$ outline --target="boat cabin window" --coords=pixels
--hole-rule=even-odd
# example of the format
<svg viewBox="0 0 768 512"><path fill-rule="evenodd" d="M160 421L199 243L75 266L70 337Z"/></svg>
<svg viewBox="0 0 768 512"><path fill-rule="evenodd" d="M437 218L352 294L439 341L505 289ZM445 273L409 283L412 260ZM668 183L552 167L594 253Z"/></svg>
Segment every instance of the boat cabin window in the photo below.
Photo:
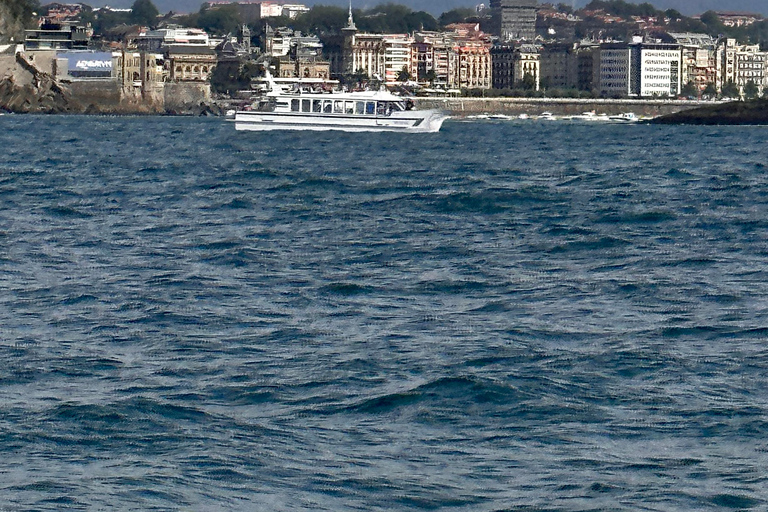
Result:
<svg viewBox="0 0 768 512"><path fill-rule="evenodd" d="M291 111L294 112L298 112L300 109L300 100L296 99L292 99L291 102Z"/></svg>
<svg viewBox="0 0 768 512"><path fill-rule="evenodd" d="M330 100L324 100L323 103L323 113L327 113L328 114L332 113L332 103L334 103Z"/></svg>
<svg viewBox="0 0 768 512"><path fill-rule="evenodd" d="M289 107L289 103L286 101L279 101L275 104L277 108L282 109L286 109Z"/></svg>
<svg viewBox="0 0 768 512"><path fill-rule="evenodd" d="M365 111L366 115L374 115L376 111L376 106L375 102L367 102L366 105L366 109Z"/></svg>
<svg viewBox="0 0 768 512"><path fill-rule="evenodd" d="M311 100L309 99L303 99L302 102L302 112L306 113L311 112Z"/></svg>
<svg viewBox="0 0 768 512"><path fill-rule="evenodd" d="M337 101L334 101L334 113L343 113L344 111L344 101L339 100L335 100Z"/></svg>
<svg viewBox="0 0 768 512"><path fill-rule="evenodd" d="M313 103L313 112L316 113L321 113L322 111L322 101L320 100L314 100Z"/></svg>
<svg viewBox="0 0 768 512"><path fill-rule="evenodd" d="M365 102L364 102L359 101L355 103L355 114L358 115L364 115L365 113Z"/></svg>
<svg viewBox="0 0 768 512"><path fill-rule="evenodd" d="M345 113L349 115L350 114L354 114L354 102L352 101L346 101L345 104Z"/></svg>
<svg viewBox="0 0 768 512"><path fill-rule="evenodd" d="M377 105L377 115L381 116L386 115L386 102L378 102Z"/></svg>

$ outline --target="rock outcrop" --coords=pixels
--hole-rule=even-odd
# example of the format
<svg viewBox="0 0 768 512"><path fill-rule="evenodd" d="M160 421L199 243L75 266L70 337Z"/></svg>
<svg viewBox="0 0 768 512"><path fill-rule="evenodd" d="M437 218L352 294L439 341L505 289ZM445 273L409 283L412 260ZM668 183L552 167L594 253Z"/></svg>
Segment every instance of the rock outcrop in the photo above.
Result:
<svg viewBox="0 0 768 512"><path fill-rule="evenodd" d="M3 56L5 65L0 73L0 109L20 113L52 113L75 112L81 111L82 107L73 97L70 91L56 80L54 76L39 69L20 52L12 56Z"/></svg>
<svg viewBox="0 0 768 512"><path fill-rule="evenodd" d="M768 100L764 99L746 101L737 101L693 109L664 116L651 120L652 124L683 124L706 125L768 125Z"/></svg>

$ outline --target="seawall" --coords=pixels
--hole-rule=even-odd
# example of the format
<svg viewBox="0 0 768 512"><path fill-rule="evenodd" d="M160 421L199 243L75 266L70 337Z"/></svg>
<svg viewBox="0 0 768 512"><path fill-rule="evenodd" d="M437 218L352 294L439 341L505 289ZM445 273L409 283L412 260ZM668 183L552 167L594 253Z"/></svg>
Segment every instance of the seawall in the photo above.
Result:
<svg viewBox="0 0 768 512"><path fill-rule="evenodd" d="M458 117L481 114L538 115L544 112L550 112L558 116L578 114L594 110L597 114L615 115L627 112L632 112L639 116L655 117L712 104L708 102L673 100L644 100L630 99L626 100L555 98L416 98L418 108L423 109L435 108L448 110L453 115Z"/></svg>

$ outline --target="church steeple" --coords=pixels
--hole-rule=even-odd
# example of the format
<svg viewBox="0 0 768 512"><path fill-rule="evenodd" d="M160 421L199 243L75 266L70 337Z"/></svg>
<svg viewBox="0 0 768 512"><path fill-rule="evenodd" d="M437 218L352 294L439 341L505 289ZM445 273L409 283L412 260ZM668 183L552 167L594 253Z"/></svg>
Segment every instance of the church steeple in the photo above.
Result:
<svg viewBox="0 0 768 512"><path fill-rule="evenodd" d="M349 3L349 7L348 26L344 28L348 30L357 30L353 19L352 6L352 0L350 0Z"/></svg>

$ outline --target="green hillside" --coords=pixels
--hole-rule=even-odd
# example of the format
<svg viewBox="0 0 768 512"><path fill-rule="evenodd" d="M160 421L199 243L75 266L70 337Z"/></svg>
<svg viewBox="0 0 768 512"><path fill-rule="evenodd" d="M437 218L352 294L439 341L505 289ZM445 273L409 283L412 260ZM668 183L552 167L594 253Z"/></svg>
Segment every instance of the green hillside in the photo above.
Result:
<svg viewBox="0 0 768 512"><path fill-rule="evenodd" d="M24 28L33 22L36 12L40 6L37 0L0 0L0 44L6 44L10 42L22 40Z"/></svg>

